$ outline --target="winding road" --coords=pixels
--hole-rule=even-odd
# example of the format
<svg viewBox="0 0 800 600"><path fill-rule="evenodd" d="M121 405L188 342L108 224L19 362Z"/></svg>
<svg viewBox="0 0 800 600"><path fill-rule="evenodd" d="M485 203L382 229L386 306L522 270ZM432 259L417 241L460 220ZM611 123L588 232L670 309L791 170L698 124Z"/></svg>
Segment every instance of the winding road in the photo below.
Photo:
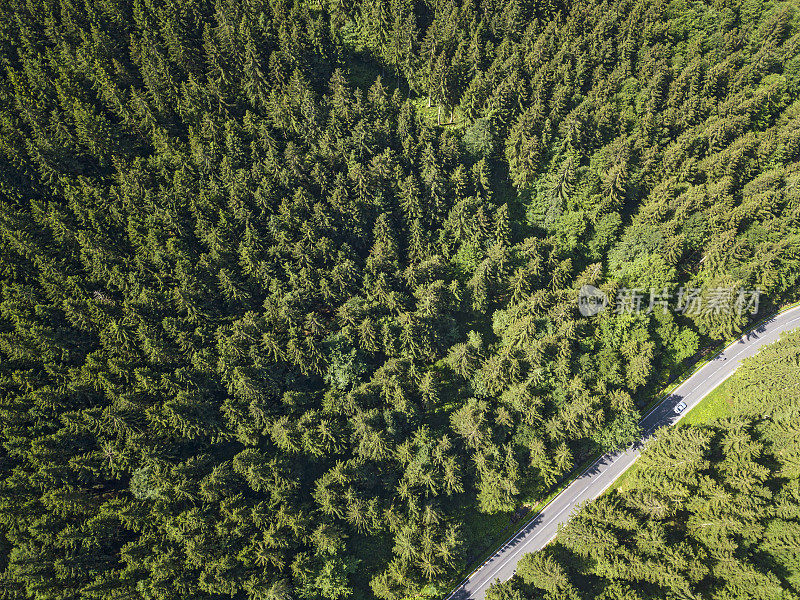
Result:
<svg viewBox="0 0 800 600"><path fill-rule="evenodd" d="M487 589L496 580L507 581L515 572L517 563L524 554L542 549L556 536L559 525L568 521L576 506L598 497L639 457L643 443L658 429L675 423L736 370L743 360L756 354L761 347L779 339L781 333L800 327L800 305L775 315L762 322L754 329L737 339L680 385L640 421L644 437L625 451L601 457L579 476L506 542L499 550L461 582L447 600L483 600ZM679 415L673 409L682 400L687 406Z"/></svg>

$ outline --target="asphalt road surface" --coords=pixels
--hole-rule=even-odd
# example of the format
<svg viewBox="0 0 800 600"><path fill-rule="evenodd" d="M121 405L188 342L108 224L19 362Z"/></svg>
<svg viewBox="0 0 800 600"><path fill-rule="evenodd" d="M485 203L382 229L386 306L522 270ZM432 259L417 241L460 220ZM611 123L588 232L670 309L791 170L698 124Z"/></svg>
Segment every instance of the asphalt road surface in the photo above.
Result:
<svg viewBox="0 0 800 600"><path fill-rule="evenodd" d="M735 341L678 387L641 421L643 436L641 441L625 451L612 455L604 455L586 470L513 536L491 557L461 583L447 600L483 600L487 589L496 580L507 581L515 572L517 563L524 554L542 549L555 537L559 525L567 521L577 505L596 498L633 464L639 455L643 444L658 428L674 424L735 371L743 359L753 356L764 345L778 340L781 333L800 327L800 306L772 317ZM681 401L688 405L679 415L673 409Z"/></svg>

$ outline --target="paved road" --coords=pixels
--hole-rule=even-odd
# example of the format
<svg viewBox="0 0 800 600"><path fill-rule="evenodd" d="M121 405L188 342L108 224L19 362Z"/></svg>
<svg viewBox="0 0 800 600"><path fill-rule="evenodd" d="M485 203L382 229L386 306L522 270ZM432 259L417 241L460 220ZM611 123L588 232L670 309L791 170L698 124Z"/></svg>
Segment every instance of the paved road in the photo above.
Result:
<svg viewBox="0 0 800 600"><path fill-rule="evenodd" d="M507 581L515 572L517 563L524 554L542 549L556 536L558 525L567 521L577 505L596 498L614 482L639 456L643 441L650 437L656 429L675 423L711 391L734 372L742 360L755 354L763 345L776 341L781 333L800 327L800 306L772 317L734 342L677 388L641 421L643 437L639 443L623 452L601 457L565 489L549 504L510 539L489 559L460 584L447 600L483 600L488 587L496 580ZM678 416L672 409L682 400L688 407Z"/></svg>

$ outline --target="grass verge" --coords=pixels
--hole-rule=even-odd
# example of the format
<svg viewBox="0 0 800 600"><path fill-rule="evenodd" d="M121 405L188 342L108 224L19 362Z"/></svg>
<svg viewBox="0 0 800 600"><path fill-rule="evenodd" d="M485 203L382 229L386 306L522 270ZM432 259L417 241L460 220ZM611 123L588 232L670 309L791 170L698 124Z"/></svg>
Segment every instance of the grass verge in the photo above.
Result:
<svg viewBox="0 0 800 600"><path fill-rule="evenodd" d="M681 419L680 425L695 426L701 426L714 420L726 417L732 415L732 389L731 385L732 377L731 376L713 390Z"/></svg>

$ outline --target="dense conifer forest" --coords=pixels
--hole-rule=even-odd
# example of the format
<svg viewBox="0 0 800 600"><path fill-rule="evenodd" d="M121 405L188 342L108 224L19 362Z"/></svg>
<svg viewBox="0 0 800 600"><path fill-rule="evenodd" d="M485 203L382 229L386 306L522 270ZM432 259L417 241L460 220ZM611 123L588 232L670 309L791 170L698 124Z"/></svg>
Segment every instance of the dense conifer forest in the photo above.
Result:
<svg viewBox="0 0 800 600"><path fill-rule="evenodd" d="M800 267L800 10L793 1L741 0L363 0L0 0L0 598L202 600L385 599L438 595L487 543L474 525L540 499L586 457L636 440L641 408L661 385L709 347L743 329L751 313L719 309L714 294L761 290L761 315L795 295ZM685 567L671 597L712 576L720 598L733 598L719 563L766 591L797 584L785 531L797 529L795 462L778 484L770 421L737 421L708 431L675 433L659 446L666 454L702 450L677 492L724 503L698 542L662 538L664 520L674 518L680 498L641 503L617 497L596 505L571 535L590 535L606 508L643 542L641 557L673 543L729 557ZM613 298L623 289L661 290L675 301L681 288L700 290L704 309L579 312L578 291L590 284ZM623 565L605 560L605 549L639 542L608 537L546 593L561 599L572 576L609 577ZM724 455L730 443L749 449L753 472L730 488ZM735 501L759 517L732 540L724 524ZM768 538L763 556L752 562L749 547ZM557 557L542 566L560 574Z"/></svg>
<svg viewBox="0 0 800 600"><path fill-rule="evenodd" d="M633 486L623 493L615 491L586 506L560 533L557 542L539 553L526 555L519 564L516 578L490 589L486 600L567 599L629 600L696 599L723 600L733 599L790 600L800 597L800 331L795 331L750 360L732 377L732 416L701 427L681 427L664 431L647 447L635 469Z"/></svg>

